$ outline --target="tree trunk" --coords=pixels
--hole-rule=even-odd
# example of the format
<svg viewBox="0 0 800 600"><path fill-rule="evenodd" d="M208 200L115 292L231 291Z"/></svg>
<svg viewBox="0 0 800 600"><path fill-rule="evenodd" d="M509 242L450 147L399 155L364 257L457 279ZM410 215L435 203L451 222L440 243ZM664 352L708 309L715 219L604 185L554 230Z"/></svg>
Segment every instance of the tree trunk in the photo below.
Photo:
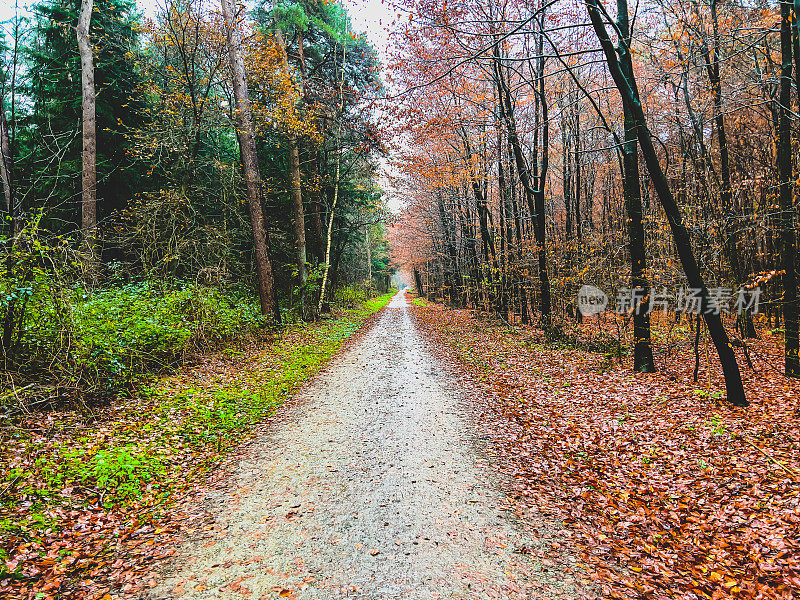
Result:
<svg viewBox="0 0 800 600"><path fill-rule="evenodd" d="M541 121L542 137L541 141L542 155L540 166L536 170L538 174L536 188L534 192L534 204L535 234L537 245L539 278L541 287L540 292L541 296L540 301L542 327L546 330L550 330L552 325L551 309L552 305L549 275L547 265L545 191L549 162L549 120L547 100L545 94L545 82L544 78L545 60L543 52L543 42L544 36L540 33L537 44L537 73L539 88L537 96L541 107ZM538 149L534 148L534 155L538 154Z"/></svg>
<svg viewBox="0 0 800 600"><path fill-rule="evenodd" d="M314 189L310 195L310 212L312 241L310 246L312 255L317 263L322 263L325 259L325 238L323 220L323 207L322 198L325 187L319 171L319 154L317 148L311 148L310 145L306 147L310 156L312 156L311 165L312 176L314 181L313 186Z"/></svg>
<svg viewBox="0 0 800 600"><path fill-rule="evenodd" d="M727 133L722 101L722 86L720 74L720 64L719 49L720 45L719 20L717 10L717 0L711 0L710 9L712 21L713 43L713 52L703 40L703 53L705 57L706 69L713 92L713 104L715 125L720 154L720 175L721 179L720 200L724 224L722 228L723 242L722 247L733 274L736 285L741 285L744 273L736 246L736 230L737 224L733 201L729 154L727 142ZM747 313L741 317L744 323L743 331L754 332L751 315Z"/></svg>
<svg viewBox="0 0 800 600"><path fill-rule="evenodd" d="M305 217L303 204L299 152L297 136L290 133L287 137L290 161L290 169L292 180L292 194L293 220L295 235L295 257L298 274L298 282L302 315L305 319L305 304L304 299L307 276L307 257L305 227ZM280 27L275 26L275 37L280 49L285 76L290 77L290 70L285 46Z"/></svg>
<svg viewBox="0 0 800 600"><path fill-rule="evenodd" d="M632 287L642 289L645 293L642 298L646 296L649 285L646 275L646 257L640 182L639 161L637 143L637 124L630 108L626 103L624 107L623 184L623 192L628 219L629 247L631 262ZM634 370L638 372L653 373L655 369L651 344L650 319L643 301L634 308L633 320L634 326ZM623 2L618 8L618 24L625 45L630 45L631 39L627 9L627 4ZM633 77L631 60L621 60L620 66L625 77L629 80Z"/></svg>
<svg viewBox="0 0 800 600"><path fill-rule="evenodd" d="M445 284L449 289L450 305L461 307L465 306L461 286L461 278L457 254L453 240L453 234L452 229L454 229L448 216L448 212L445 208L441 193L438 190L436 194L438 211L443 234L443 241L446 251L444 265L444 278Z"/></svg>
<svg viewBox="0 0 800 600"><path fill-rule="evenodd" d="M330 259L331 253L332 235L336 205L338 201L340 182L341 152L340 144L342 127L341 123L344 104L343 87L345 73L347 36L347 27L345 27L345 34L342 39L342 62L338 94L339 94L338 117L338 121L336 140L336 165L334 189L334 197L330 208L326 244L323 272L318 307L318 313L322 313L325 302L326 287L330 268Z"/></svg>
<svg viewBox="0 0 800 600"><path fill-rule="evenodd" d="M425 290L418 268L414 268L413 273L417 295L422 298L426 297Z"/></svg>
<svg viewBox="0 0 800 600"><path fill-rule="evenodd" d="M82 147L81 228L85 258L90 281L96 280L97 270L96 242L97 232L96 162L96 95L94 75L93 49L89 37L93 7L93 0L81 0L81 5L76 33L81 65L82 113Z"/></svg>
<svg viewBox="0 0 800 600"><path fill-rule="evenodd" d="M574 217L576 229L576 235L579 245L582 241L583 229L581 215L581 195L582 191L581 166L581 156L580 152L581 140L581 128L579 107L576 102L574 115L575 125L574 160L574 172L575 176L574 193L575 202L574 211Z"/></svg>
<svg viewBox="0 0 800 600"><path fill-rule="evenodd" d="M726 384L727 400L737 406L748 406L744 391L741 376L730 341L719 314L707 311L709 295L692 250L689 232L682 222L680 210L670 190L667 178L662 169L647 125L636 85L635 78L628 79L623 72L617 58L617 52L607 32L597 0L586 0L589 16L602 48L611 75L624 103L628 105L636 122L639 142L649 172L672 231L677 251L690 286L698 290L706 323L719 357ZM623 59L630 61L630 51L624 43L620 44ZM624 5L627 14L627 0L618 0L618 5Z"/></svg>
<svg viewBox="0 0 800 600"><path fill-rule="evenodd" d="M11 222L11 231L14 237L18 232L18 217L15 204L13 165L13 159L7 121L5 115L5 109L2 96L0 98L0 179L2 180L3 192L6 208L6 213Z"/></svg>
<svg viewBox="0 0 800 600"><path fill-rule="evenodd" d="M372 287L372 265L371 242L369 229L369 225L365 225L365 238L366 260L366 277L365 281L368 287Z"/></svg>
<svg viewBox="0 0 800 600"><path fill-rule="evenodd" d="M794 224L795 208L793 204L793 189L790 116L792 76L792 38L790 5L788 0L783 0L780 5L781 11L781 28L780 33L782 60L778 110L779 114L777 157L778 176L780 185L779 200L781 211L781 232L784 296L782 308L785 328L785 376L800 378L800 341L798 337L798 306L796 272L796 234Z"/></svg>
<svg viewBox="0 0 800 600"><path fill-rule="evenodd" d="M545 181L547 169L547 161L543 160L542 174L538 176L538 165L537 173L531 176L517 131L512 101L509 87L503 75L498 45L494 47L494 63L495 73L502 91L502 105L501 116L505 124L509 142L513 150L518 176L523 188L534 223L534 231L537 244L538 262L538 270L541 292L540 304L542 325L548 330L551 323L551 301L549 281L546 263L545 235L544 192L543 185ZM537 71L543 71L544 60L542 56ZM535 150L538 150L538 122L536 130ZM539 89L535 97L540 98ZM547 144L546 135L543 144ZM545 113L544 122L548 118ZM534 156L534 161L539 160ZM538 121L538 109L536 115Z"/></svg>
<svg viewBox="0 0 800 600"><path fill-rule="evenodd" d="M249 211L254 241L254 252L259 283L259 295L262 314L266 316L272 314L276 323L280 322L280 312L274 287L272 268L269 256L268 239L263 216L261 201L261 181L255 139L241 47L241 36L236 23L236 17L231 0L220 0L227 32L227 40L230 64L233 78L233 87L241 155L246 184Z"/></svg>

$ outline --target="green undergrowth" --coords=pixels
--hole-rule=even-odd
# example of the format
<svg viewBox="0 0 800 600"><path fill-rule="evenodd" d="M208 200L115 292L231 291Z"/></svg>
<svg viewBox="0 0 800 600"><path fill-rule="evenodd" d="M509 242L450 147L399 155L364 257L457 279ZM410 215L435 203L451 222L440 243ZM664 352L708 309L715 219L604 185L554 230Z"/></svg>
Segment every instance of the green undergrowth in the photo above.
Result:
<svg viewBox="0 0 800 600"><path fill-rule="evenodd" d="M41 518L52 506L101 506L106 510L143 513L157 516L178 490L195 479L197 474L218 463L225 453L249 437L257 424L269 415L307 379L318 372L364 322L389 302L392 293L373 298L354 308L335 311L334 316L313 324L290 326L250 351L222 352L209 362L213 367L188 374L169 376L143 390L138 399L108 408L89 419L79 412L60 412L49 416L47 428L33 427L21 420L6 437L7 449L0 457L0 490L6 490L0 500L0 539L16 536L34 539L36 530L54 526L50 519Z"/></svg>
<svg viewBox="0 0 800 600"><path fill-rule="evenodd" d="M207 351L262 328L265 324L256 298L248 291L233 288L219 289L188 282L162 286L147 282L111 286L90 292L77 285L66 289L56 280L44 276L27 285L24 298L15 287L6 295L7 301L0 309L4 322L11 313L16 324L10 331L5 363L14 387L51 386L68 398L107 398L130 392L144 375L163 373L181 362L187 355ZM0 289L10 289L10 283L0 277Z"/></svg>

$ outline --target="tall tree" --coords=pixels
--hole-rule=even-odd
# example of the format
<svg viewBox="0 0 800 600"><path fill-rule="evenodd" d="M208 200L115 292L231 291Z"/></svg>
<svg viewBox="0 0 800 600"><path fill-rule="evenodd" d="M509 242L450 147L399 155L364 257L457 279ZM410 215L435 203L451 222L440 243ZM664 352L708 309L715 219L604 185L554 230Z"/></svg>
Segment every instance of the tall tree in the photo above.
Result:
<svg viewBox="0 0 800 600"><path fill-rule="evenodd" d="M293 218L295 237L295 251L301 307L301 313L305 318L305 288L307 280L307 257L305 223L305 214L302 195L302 181L298 141L296 134L291 132L286 136L290 159L291 191L292 198ZM283 66L286 77L292 77L280 24L276 23L275 28L275 38L281 52Z"/></svg>
<svg viewBox="0 0 800 600"><path fill-rule="evenodd" d="M645 304L649 285L646 274L645 239L641 193L636 119L628 103L623 103L624 119L623 170L623 193L627 215L632 281L633 289L643 292L634 296L641 299L634 308L633 318L634 328L634 371L651 373L655 371L651 344L650 321L649 313ZM617 20L619 31L619 42L616 52L621 56L625 56L625 47L630 47L632 41L627 4L621 1L618 5ZM623 59L619 65L628 81L633 79L632 61Z"/></svg>
<svg viewBox="0 0 800 600"><path fill-rule="evenodd" d="M661 167L645 117L632 68L621 66L632 64L631 51L619 29L619 23L610 18L599 0L586 0L589 17L599 41L611 76L626 105L631 111L637 130L639 144L655 188L665 212L672 232L675 245L689 285L699 293L704 318L721 363L727 391L727 400L737 406L747 406L741 375L731 343L719 313L710 309L709 294L695 257L689 233L683 222L679 207L671 191L668 180ZM606 22L610 23L617 33L619 44L615 47L607 31ZM617 0L618 14L628 14L627 0Z"/></svg>
<svg viewBox="0 0 800 600"><path fill-rule="evenodd" d="M81 4L77 28L77 42L80 56L81 70L82 116L82 165L81 188L81 229L88 270L92 279L96 278L97 194L96 184L97 180L96 98L93 49L89 35L94 4L93 0L81 0Z"/></svg>
<svg viewBox="0 0 800 600"><path fill-rule="evenodd" d="M259 296L262 314L266 316L271 314L276 322L280 322L281 318L273 281L272 267L269 255L268 242L261 203L261 180L251 110L242 54L242 40L238 22L239 12L234 9L233 0L221 0L221 6L225 23L230 65L232 74L238 137L242 162L246 183L249 211L254 243L254 253L259 284Z"/></svg>
<svg viewBox="0 0 800 600"><path fill-rule="evenodd" d="M26 36L21 55L26 76L19 86L26 102L18 102L17 119L10 127L18 131L12 144L17 147L15 165L18 210L45 209L42 225L61 233L82 232L83 120L83 58L89 58L85 50L82 57L77 42L77 29L82 6L80 0L43 0L33 7L32 27ZM139 168L131 170L132 162L125 133L130 128L143 126L146 99L141 93L141 74L135 63L138 54L139 26L135 5L131 0L93 0L88 26L88 43L93 65L95 118L95 184L86 186L87 193L94 189L97 226L107 232L111 215L124 208L130 198L141 190L142 181L138 176L146 172Z"/></svg>
<svg viewBox="0 0 800 600"><path fill-rule="evenodd" d="M15 6L15 15L12 21L13 48L9 48L5 42L5 36L0 33L0 55L3 68L0 72L0 179L2 183L7 217L10 221L10 231L13 236L17 235L21 228L21 221L17 199L17 184L14 163L15 152L13 139L16 122L17 102L17 74L19 63L19 51L21 42L23 18L19 14L18 7Z"/></svg>
<svg viewBox="0 0 800 600"><path fill-rule="evenodd" d="M790 120L792 76L792 37L791 6L789 0L780 0L780 36L781 58L778 123L777 163L779 183L779 203L781 211L781 231L783 279L784 295L782 306L785 326L785 373L787 377L800 377L800 345L798 321L798 302L796 272L796 237L795 218L796 208L793 201L792 145L791 137L792 129Z"/></svg>
<svg viewBox="0 0 800 600"><path fill-rule="evenodd" d="M347 27L341 40L342 48L342 58L338 89L337 126L335 140L336 164L335 169L333 199L330 208L326 239L322 279L318 304L318 313L322 312L325 302L326 288L329 276L335 212L339 200L341 181L341 146L342 124L344 105L344 88L345 72L347 61Z"/></svg>

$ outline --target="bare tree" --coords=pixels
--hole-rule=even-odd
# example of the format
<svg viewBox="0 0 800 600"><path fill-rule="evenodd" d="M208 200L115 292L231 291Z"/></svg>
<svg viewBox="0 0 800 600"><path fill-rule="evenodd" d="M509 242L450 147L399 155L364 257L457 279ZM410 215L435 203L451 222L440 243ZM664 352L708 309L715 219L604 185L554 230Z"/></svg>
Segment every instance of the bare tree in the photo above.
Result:
<svg viewBox="0 0 800 600"><path fill-rule="evenodd" d="M791 103L792 69L792 38L791 9L788 0L782 0L780 4L781 25L780 30L781 62L781 73L778 111L779 117L778 128L777 165L780 188L779 201L781 212L781 233L784 292L783 311L785 330L785 376L790 377L800 377L800 361L798 337L798 306L796 272L796 234L794 224L793 186L790 109Z"/></svg>
<svg viewBox="0 0 800 600"><path fill-rule="evenodd" d="M588 13L601 46L610 73L626 107L630 111L636 125L639 144L654 186L668 220L678 254L689 284L692 288L699 290L703 315L719 357L725 379L728 401L737 406L747 406L741 375L730 341L719 314L709 309L709 294L693 251L689 233L682 219L680 209L672 193L666 176L661 167L646 121L633 72L630 49L619 23L610 17L599 0L586 0ZM617 0L618 15L628 15L627 0ZM606 28L606 21L613 27L620 43L615 47Z"/></svg>

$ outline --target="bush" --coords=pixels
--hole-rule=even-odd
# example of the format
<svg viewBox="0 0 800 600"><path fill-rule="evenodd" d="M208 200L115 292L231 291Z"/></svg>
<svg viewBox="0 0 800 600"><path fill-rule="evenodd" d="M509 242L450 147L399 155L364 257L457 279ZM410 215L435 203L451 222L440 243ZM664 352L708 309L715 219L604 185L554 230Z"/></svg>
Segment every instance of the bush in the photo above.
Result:
<svg viewBox="0 0 800 600"><path fill-rule="evenodd" d="M139 498L148 484L154 482L165 469L161 462L154 458L145 455L131 447L125 447L104 450L95 455L89 463L87 471L84 475L84 481L93 481L97 487L112 499L122 501Z"/></svg>
<svg viewBox="0 0 800 600"><path fill-rule="evenodd" d="M177 283L170 287L161 287L147 282L112 286L91 292L78 283L68 283L61 270L55 267L43 268L39 259L30 259L27 266L0 277L4 301L0 303L0 318L8 331L4 333L2 351L5 367L17 387L26 382L41 384L57 390L56 396L108 396L129 389L135 380L144 373L162 372L193 353L254 331L264 323L257 299L251 295L235 289L222 290L193 283ZM45 248L42 254L52 253L52 248ZM17 258L17 265L26 265L25 261Z"/></svg>
<svg viewBox="0 0 800 600"><path fill-rule="evenodd" d="M74 300L76 338L80 340L79 372L97 370L98 383L105 378L109 391L117 390L129 384L137 375L147 372L160 372L183 359L187 354L212 347L222 342L253 331L263 323L257 300L244 294L189 284L167 291L145 283L107 289L93 294L77 291Z"/></svg>
<svg viewBox="0 0 800 600"><path fill-rule="evenodd" d="M375 294L375 288L365 284L354 284L352 285L339 287L333 290L332 297L332 302L352 307L367 301Z"/></svg>

